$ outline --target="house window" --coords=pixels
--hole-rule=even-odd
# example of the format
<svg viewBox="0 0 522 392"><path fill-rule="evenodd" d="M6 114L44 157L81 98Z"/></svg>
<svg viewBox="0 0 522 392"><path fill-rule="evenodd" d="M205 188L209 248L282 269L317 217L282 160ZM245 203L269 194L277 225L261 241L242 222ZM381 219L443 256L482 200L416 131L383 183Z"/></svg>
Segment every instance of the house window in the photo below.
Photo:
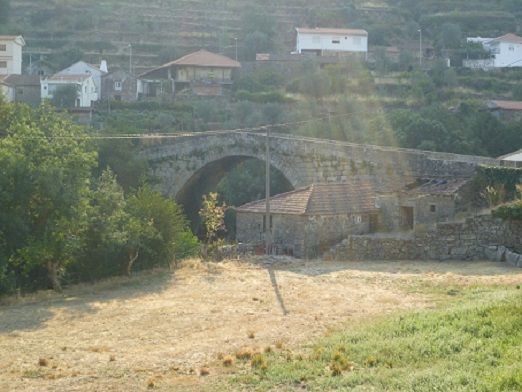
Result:
<svg viewBox="0 0 522 392"><path fill-rule="evenodd" d="M333 39L332 42L332 44L340 44L340 40L338 39Z"/></svg>
<svg viewBox="0 0 522 392"><path fill-rule="evenodd" d="M436 212L436 205L432 204L430 206L430 212Z"/></svg>
<svg viewBox="0 0 522 392"><path fill-rule="evenodd" d="M362 223L362 216L360 215L352 215L352 221L353 223L358 224Z"/></svg>
<svg viewBox="0 0 522 392"><path fill-rule="evenodd" d="M0 68L7 68L7 62L5 61L0 61Z"/></svg>
<svg viewBox="0 0 522 392"><path fill-rule="evenodd" d="M514 46L509 46L509 51L514 51L515 50Z"/></svg>
<svg viewBox="0 0 522 392"><path fill-rule="evenodd" d="M115 81L114 84L114 90L117 91L122 91L122 82L120 81Z"/></svg>
<svg viewBox="0 0 522 392"><path fill-rule="evenodd" d="M6 50L6 45L4 44L0 44L0 52L5 52Z"/></svg>

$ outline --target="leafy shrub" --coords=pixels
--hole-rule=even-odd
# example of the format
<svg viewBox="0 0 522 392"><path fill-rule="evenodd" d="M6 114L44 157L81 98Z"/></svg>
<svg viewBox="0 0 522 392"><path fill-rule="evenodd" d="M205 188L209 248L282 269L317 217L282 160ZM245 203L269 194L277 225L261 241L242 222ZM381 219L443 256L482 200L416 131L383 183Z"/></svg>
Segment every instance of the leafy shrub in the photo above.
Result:
<svg viewBox="0 0 522 392"><path fill-rule="evenodd" d="M522 199L514 202L502 205L493 210L492 213L493 216L508 220L517 220L522 221Z"/></svg>
<svg viewBox="0 0 522 392"><path fill-rule="evenodd" d="M242 90L238 90L235 94L236 99L241 100L249 101L259 103L286 103L294 101L289 98L282 93L278 91L270 91L254 93Z"/></svg>

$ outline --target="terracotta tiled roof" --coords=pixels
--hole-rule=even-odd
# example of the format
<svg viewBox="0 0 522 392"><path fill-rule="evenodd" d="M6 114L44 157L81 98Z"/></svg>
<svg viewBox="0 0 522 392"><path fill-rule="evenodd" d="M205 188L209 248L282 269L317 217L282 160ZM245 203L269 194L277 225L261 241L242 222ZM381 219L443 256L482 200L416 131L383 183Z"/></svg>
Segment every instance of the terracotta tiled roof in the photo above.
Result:
<svg viewBox="0 0 522 392"><path fill-rule="evenodd" d="M488 106L492 109L514 110L522 110L522 101L517 101L497 100L493 100L488 103Z"/></svg>
<svg viewBox="0 0 522 392"><path fill-rule="evenodd" d="M376 211L375 202L375 194L372 184L367 181L355 181L348 183L313 184L307 187L290 192L281 194L271 197L271 213L299 215L334 215L350 213L359 213ZM265 213L265 200L260 200L248 203L236 209L237 211L246 212Z"/></svg>
<svg viewBox="0 0 522 392"><path fill-rule="evenodd" d="M143 77L155 71L173 66L184 66L205 67L228 68L241 68L241 63L222 55L213 53L206 50L199 50L199 51L189 54L178 59L149 70L138 76Z"/></svg>
<svg viewBox="0 0 522 392"><path fill-rule="evenodd" d="M454 194L460 190L465 184L469 183L470 179L466 178L432 178L430 179L418 179L418 182L409 186L409 189L408 193L413 194L436 195L449 195Z"/></svg>
<svg viewBox="0 0 522 392"><path fill-rule="evenodd" d="M205 50L201 50L184 56L168 64L173 65L188 65L193 66L212 67L235 68L240 68L242 64L232 59L222 55L213 53Z"/></svg>
<svg viewBox="0 0 522 392"><path fill-rule="evenodd" d="M329 28L296 28L298 33L313 34L328 34L349 35L368 36L368 32L366 30L358 29L351 29Z"/></svg>
<svg viewBox="0 0 522 392"><path fill-rule="evenodd" d="M516 35L511 33L509 33L507 34L502 36L494 39L488 42L506 42L518 44L522 44L522 37Z"/></svg>
<svg viewBox="0 0 522 392"><path fill-rule="evenodd" d="M40 77L36 75L10 75L3 80L4 84L12 86L39 86L40 84Z"/></svg>

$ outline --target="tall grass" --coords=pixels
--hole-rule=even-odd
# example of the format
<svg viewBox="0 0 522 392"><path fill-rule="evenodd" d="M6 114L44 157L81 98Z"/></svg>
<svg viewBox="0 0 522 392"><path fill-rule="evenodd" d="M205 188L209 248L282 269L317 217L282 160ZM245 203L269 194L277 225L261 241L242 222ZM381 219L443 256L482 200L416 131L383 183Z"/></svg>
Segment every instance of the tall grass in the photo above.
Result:
<svg viewBox="0 0 522 392"><path fill-rule="evenodd" d="M261 372L254 369L231 380L235 388L249 389L255 386L256 390L291 389L297 386L312 390L407 391L522 391L522 292L518 289L475 289L467 291L447 309L425 310L386 318L369 325L360 325L351 330L348 326L342 331L327 337L308 349L307 355L291 356L276 353L269 356L267 368ZM340 359L350 366L339 366Z"/></svg>

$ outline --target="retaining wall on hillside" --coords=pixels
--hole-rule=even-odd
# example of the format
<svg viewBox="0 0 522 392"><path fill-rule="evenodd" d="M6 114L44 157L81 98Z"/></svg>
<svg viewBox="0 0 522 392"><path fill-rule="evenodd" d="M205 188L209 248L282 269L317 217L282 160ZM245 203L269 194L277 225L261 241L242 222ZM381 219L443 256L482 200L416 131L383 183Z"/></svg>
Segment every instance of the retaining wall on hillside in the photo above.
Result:
<svg viewBox="0 0 522 392"><path fill-rule="evenodd" d="M401 234L375 234L349 237L330 251L329 257L334 259L379 260L468 260L491 259L501 261L508 261L512 264L522 266L522 222L511 222L491 217L489 214L466 219L462 222L447 222L437 224L433 230L421 233Z"/></svg>

